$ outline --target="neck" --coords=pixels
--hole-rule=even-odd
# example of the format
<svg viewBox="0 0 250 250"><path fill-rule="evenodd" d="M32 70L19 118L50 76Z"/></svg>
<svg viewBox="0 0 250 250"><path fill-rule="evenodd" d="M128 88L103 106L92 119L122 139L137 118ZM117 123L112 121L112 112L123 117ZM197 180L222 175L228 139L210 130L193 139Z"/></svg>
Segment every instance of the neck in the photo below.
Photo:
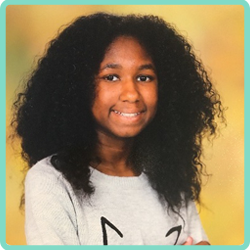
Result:
<svg viewBox="0 0 250 250"><path fill-rule="evenodd" d="M98 132L98 142L95 149L95 159L100 159L91 161L91 166L102 172L109 175L118 176L133 176L137 175L133 169L133 167L128 163L128 159L133 143L133 138L119 138L111 136L103 132Z"/></svg>

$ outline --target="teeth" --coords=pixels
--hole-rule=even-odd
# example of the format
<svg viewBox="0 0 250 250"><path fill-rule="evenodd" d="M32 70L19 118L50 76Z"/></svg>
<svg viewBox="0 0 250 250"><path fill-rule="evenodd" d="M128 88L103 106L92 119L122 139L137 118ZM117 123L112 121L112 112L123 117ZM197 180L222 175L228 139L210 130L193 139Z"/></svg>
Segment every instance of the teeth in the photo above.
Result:
<svg viewBox="0 0 250 250"><path fill-rule="evenodd" d="M129 117L134 117L140 114L138 113L121 113L122 116Z"/></svg>
<svg viewBox="0 0 250 250"><path fill-rule="evenodd" d="M140 112L134 113L124 113L114 110L114 113L118 114L125 117L134 117L140 114Z"/></svg>

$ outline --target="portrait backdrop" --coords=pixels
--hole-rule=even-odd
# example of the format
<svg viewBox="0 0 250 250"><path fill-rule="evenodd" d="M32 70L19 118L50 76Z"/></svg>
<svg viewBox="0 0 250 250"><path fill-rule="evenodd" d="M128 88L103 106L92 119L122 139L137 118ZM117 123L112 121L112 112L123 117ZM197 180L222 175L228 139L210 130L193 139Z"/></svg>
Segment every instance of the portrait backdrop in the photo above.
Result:
<svg viewBox="0 0 250 250"><path fill-rule="evenodd" d="M204 142L205 152L203 158L207 171L211 175L208 179L204 177L204 184L201 195L202 205L198 207L204 228L212 245L240 245L244 243L244 7L240 5L115 5L9 5L6 9L6 116L7 125L6 147L6 243L10 245L25 245L24 224L24 212L18 209L22 192L23 170L24 164L19 154L20 146L18 141L12 143L8 138L12 131L9 125L11 118L11 107L19 86L34 67L38 58L43 54L46 44L56 36L59 27L70 22L79 16L101 11L118 14L150 14L157 15L176 26L178 31L187 38L194 48L196 54L202 61L222 99L223 105L228 108L225 114L227 121L227 127L221 127L221 135L211 143Z"/></svg>

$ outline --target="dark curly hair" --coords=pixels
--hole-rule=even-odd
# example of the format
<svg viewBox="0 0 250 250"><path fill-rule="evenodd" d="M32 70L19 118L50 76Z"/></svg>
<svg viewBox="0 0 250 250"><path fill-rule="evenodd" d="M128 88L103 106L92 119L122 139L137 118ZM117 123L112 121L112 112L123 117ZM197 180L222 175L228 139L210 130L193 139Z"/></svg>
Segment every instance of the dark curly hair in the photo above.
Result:
<svg viewBox="0 0 250 250"><path fill-rule="evenodd" d="M168 202L170 208L175 211L180 207L183 201L194 200L198 201L201 188L201 176L204 165L201 161L202 145L202 137L215 135L217 127L216 117L223 118L223 109L220 99L200 61L195 56L189 43L169 24L157 16L142 16L134 15L120 16L103 13L97 13L92 15L79 17L59 34L57 38L51 41L45 55L38 61L38 65L29 78L23 92L19 94L14 104L15 113L12 124L15 128L16 133L21 139L22 155L30 167L43 158L52 155L51 164L62 173L75 190L82 190L89 195L95 190L89 180L90 174L89 165L94 147L98 141L91 110L95 95L95 89L94 78L98 71L106 50L113 40L119 36L131 36L137 39L150 55L156 68L158 80L158 101L157 114L151 123L138 135L134 139L133 149L129 159L136 171L144 171L147 175L153 188Z"/></svg>

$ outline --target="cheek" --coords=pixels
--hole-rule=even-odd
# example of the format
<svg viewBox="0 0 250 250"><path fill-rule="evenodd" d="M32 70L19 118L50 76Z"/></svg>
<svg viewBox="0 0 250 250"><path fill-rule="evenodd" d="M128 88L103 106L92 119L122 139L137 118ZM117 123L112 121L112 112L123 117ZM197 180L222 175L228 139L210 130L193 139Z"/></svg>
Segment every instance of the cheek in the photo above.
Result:
<svg viewBox="0 0 250 250"><path fill-rule="evenodd" d="M156 87L149 89L144 95L144 99L149 109L150 108L153 112L154 110L156 111L158 99L158 92Z"/></svg>
<svg viewBox="0 0 250 250"><path fill-rule="evenodd" d="M103 103L104 105L106 98L107 100L107 91L103 91L103 88L97 87L94 101L94 105L97 106L102 106Z"/></svg>
<svg viewBox="0 0 250 250"><path fill-rule="evenodd" d="M114 99L111 91L105 88L97 88L96 91L96 93L92 108L92 111L95 117L104 115L105 116L109 114L109 111L112 106L112 100Z"/></svg>
<svg viewBox="0 0 250 250"><path fill-rule="evenodd" d="M96 91L96 93L93 104L92 108L92 112L95 118L98 118L100 115L100 114L104 113L102 112L104 105L104 103L103 103L105 99L103 99L101 94L100 91Z"/></svg>
<svg viewBox="0 0 250 250"><path fill-rule="evenodd" d="M117 86L112 86L112 84L106 84L100 83L98 87L97 85L96 92L96 101L97 99L99 103L110 103L116 99L119 92L119 88L118 90Z"/></svg>

